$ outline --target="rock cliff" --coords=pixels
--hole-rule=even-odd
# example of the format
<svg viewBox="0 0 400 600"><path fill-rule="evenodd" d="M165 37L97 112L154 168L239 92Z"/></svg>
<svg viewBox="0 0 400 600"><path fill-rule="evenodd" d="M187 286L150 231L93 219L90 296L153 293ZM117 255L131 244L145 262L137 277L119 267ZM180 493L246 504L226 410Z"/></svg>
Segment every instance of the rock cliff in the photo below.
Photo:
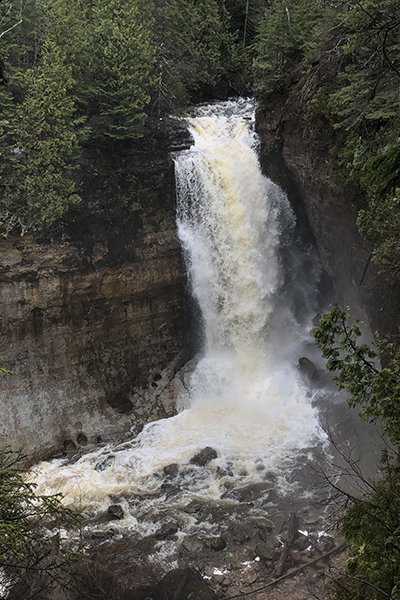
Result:
<svg viewBox="0 0 400 600"><path fill-rule="evenodd" d="M24 443L31 459L36 460L58 451L99 442L166 414L157 397L171 379L182 358L185 321L184 292L185 277L180 247L175 228L173 166L165 144L151 147L136 144L134 151L127 151L123 159L103 154L101 159L86 159L84 164L87 174L82 182L84 207L45 238L15 235L0 239L0 333L1 353L5 358L1 366L16 372L11 375L3 375L0 400L0 446L10 442L14 447Z"/></svg>
<svg viewBox="0 0 400 600"><path fill-rule="evenodd" d="M335 132L326 119L309 113L303 82L297 75L292 85L291 93L286 96L272 95L264 107L257 111L257 128L262 141L261 159L265 173L284 188L288 194L300 221L310 226L316 240L323 266L331 277L338 301L343 305L350 305L353 314L359 317L358 307L362 307L367 314L372 330L386 334L395 330L400 307L399 287L389 285L371 260L371 249L367 241L361 237L357 230L356 219L360 203L357 192L338 177L334 151L336 141Z"/></svg>

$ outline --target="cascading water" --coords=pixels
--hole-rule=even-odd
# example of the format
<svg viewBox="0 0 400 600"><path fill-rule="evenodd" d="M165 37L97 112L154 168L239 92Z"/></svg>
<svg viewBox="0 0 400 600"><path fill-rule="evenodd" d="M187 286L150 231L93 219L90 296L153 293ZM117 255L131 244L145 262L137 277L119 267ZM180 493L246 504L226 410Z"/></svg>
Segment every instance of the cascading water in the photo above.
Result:
<svg viewBox="0 0 400 600"><path fill-rule="evenodd" d="M207 528L207 523L198 524L184 509L195 499L212 502L237 503L237 490L265 482L273 474L274 485L282 493L290 487L287 477L301 452L318 442L321 437L316 414L311 405L310 395L296 367L300 345L307 336L307 329L297 323L287 306L282 289L284 274L281 267L279 245L286 228L293 228L294 219L286 198L279 188L261 174L257 154L257 139L252 126L255 105L250 101L240 100L198 109L188 122L196 144L192 148L175 155L177 191L178 232L185 252L192 291L200 307L204 328L204 348L185 395L178 399L182 410L174 417L148 424L134 440L115 446L111 445L87 454L73 465L59 459L36 467L35 479L40 493L63 492L67 502L81 503L87 515L103 511L118 497L124 506L125 517L117 526L146 535L154 533L167 512L178 515L180 540L193 528ZM190 464L190 458L208 445L217 451L217 457L205 467ZM163 469L172 463L179 465L172 485L166 485Z"/></svg>

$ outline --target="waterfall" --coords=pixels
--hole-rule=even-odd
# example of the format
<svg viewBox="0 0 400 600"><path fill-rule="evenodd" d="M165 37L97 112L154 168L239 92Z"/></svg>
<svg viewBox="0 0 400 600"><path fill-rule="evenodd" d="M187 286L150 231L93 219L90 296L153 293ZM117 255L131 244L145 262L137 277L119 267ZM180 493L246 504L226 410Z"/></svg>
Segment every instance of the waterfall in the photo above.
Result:
<svg viewBox="0 0 400 600"><path fill-rule="evenodd" d="M282 282L278 255L282 218L285 214L285 224L290 228L295 221L287 200L280 189L262 175L257 154L258 140L251 126L254 109L253 102L243 100L209 107L198 110L198 116L190 120L190 128L196 144L191 149L175 157L177 198L178 232L184 251L193 294L199 305L203 319L205 355L194 374L191 389L192 402L198 400L199 395L229 396L242 394L244 402L254 399L254 394L241 388L251 381L263 382L277 367L271 363L268 367L268 354L276 357L276 347L281 344L270 336L276 307L277 293Z"/></svg>
<svg viewBox="0 0 400 600"><path fill-rule="evenodd" d="M193 147L176 155L177 218L178 232L185 254L192 292L201 310L204 333L202 352L185 395L179 399L182 410L174 417L151 423L132 441L88 453L73 465L60 460L39 465L35 471L39 492L62 491L67 502L84 503L86 512L105 510L110 503L110 494L124 499L125 519L118 524L146 534L155 530L161 497L163 510L180 510L194 499L230 502L227 489L235 490L266 480L266 473L273 472L282 492L290 484L284 474L292 469L297 456L318 441L320 434L316 413L311 404L311 394L302 381L296 366L302 341L309 335L308 329L298 324L283 293L284 275L279 248L295 222L286 197L278 187L262 175L258 159L258 140L253 130L254 102L242 100L198 108L188 121L195 142ZM192 456L207 445L217 450L217 458L204 468L189 464ZM179 464L179 474L174 482L178 490L170 496L163 485L163 469L172 463ZM196 527L187 515L187 527Z"/></svg>

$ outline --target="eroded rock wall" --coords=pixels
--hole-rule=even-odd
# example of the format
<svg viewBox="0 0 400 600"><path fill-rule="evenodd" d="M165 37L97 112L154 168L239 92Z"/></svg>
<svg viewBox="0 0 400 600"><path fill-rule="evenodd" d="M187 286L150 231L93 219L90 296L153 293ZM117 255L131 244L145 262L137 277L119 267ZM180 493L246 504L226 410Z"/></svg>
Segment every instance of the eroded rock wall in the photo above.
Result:
<svg viewBox="0 0 400 600"><path fill-rule="evenodd" d="M262 143L261 157L264 171L287 191L300 220L307 221L316 240L323 266L332 278L337 300L343 305L350 305L353 314L359 317L358 306L362 307L369 318L371 329L386 334L395 330L400 307L398 286L390 286L371 260L371 246L357 233L356 218L361 204L356 191L337 176L337 168L333 152L336 143L335 132L327 120L310 113L304 93L304 83L301 79L293 87L290 96L272 95L266 107L257 111L257 127Z"/></svg>
<svg viewBox="0 0 400 600"><path fill-rule="evenodd" d="M175 226L173 164L165 149L158 149L157 153L141 151L125 157L125 169L131 162L136 197L113 207L113 182L99 185L99 179L115 172L115 165L109 163L101 174L90 165L93 174L83 183L85 194L85 207L52 238L39 239L29 235L0 237L0 353L5 357L2 366L16 373L2 376L0 400L0 446L26 444L26 450L33 461L64 448L95 443L166 414L157 397L181 364L183 348L185 273Z"/></svg>

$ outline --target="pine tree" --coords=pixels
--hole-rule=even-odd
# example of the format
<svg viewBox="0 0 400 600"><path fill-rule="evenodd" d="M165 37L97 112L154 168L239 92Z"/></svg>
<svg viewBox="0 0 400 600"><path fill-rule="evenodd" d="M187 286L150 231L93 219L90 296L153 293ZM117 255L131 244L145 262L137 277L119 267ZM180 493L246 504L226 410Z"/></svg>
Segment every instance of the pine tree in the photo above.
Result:
<svg viewBox="0 0 400 600"><path fill-rule="evenodd" d="M134 139L143 135L143 124L146 116L145 108L150 102L149 90L154 81L155 49L152 36L153 14L153 7L151 3L145 3L140 0L133 2L129 0L112 0L106 3L98 0L93 9L93 35L91 48L92 58L89 68L91 72L88 83L88 97L91 107L91 125L96 135L109 137L115 140Z"/></svg>
<svg viewBox="0 0 400 600"><path fill-rule="evenodd" d="M17 218L23 228L42 228L48 226L55 220L63 216L70 208L78 205L80 201L73 178L73 171L76 166L79 153L78 136L74 119L75 107L74 99L68 92L74 85L70 66L66 65L60 50L54 42L50 40L43 45L41 65L33 69L27 69L23 79L25 97L23 102L17 106L13 119L9 124L9 134L13 146L2 166L3 188L2 207L10 224L14 224Z"/></svg>

